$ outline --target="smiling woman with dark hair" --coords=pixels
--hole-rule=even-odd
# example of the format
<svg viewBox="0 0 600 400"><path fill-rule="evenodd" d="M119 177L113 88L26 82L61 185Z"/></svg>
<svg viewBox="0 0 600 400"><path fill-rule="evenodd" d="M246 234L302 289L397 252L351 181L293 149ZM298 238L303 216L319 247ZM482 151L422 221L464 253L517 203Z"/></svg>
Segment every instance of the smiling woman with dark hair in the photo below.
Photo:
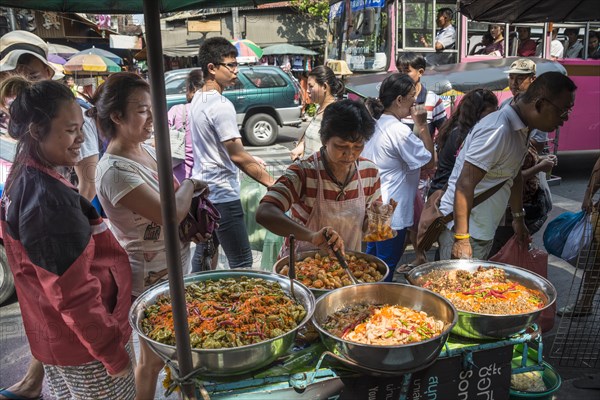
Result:
<svg viewBox="0 0 600 400"><path fill-rule="evenodd" d="M15 160L4 190L0 208L0 218L9 262L13 275L32 355L42 363L54 398L108 398L133 399L135 394L130 344L131 328L128 323L128 313L130 305L131 272L127 255L89 201L78 193L77 189L59 173L60 167L73 167L79 160L84 137L82 112L69 88L60 83L46 80L34 84L21 77L15 76L0 83L0 93L18 94L10 107L9 135L18 141ZM53 327L46 334L40 331L40 327ZM21 398L10 391L3 391L2 396L12 395Z"/></svg>
<svg viewBox="0 0 600 400"><path fill-rule="evenodd" d="M288 168L262 199L256 215L256 221L275 234L282 236L293 234L299 240L298 251L305 251L328 248L325 233L331 236L329 242L335 249L360 251L366 210L376 200L380 199L380 180L376 166L370 161L360 156L365 144L373 135L375 123L363 103L350 100L343 100L332 104L325 110L321 126L320 135L323 146L311 156L297 161ZM289 254L287 236L279 256L284 256ZM291 210L291 219L284 214Z"/></svg>

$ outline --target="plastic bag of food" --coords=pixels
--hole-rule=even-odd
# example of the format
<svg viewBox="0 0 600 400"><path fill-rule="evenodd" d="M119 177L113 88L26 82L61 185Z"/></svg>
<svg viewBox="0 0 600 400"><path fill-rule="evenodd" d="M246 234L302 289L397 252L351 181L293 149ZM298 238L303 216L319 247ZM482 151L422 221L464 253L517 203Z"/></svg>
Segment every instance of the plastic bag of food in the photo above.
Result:
<svg viewBox="0 0 600 400"><path fill-rule="evenodd" d="M397 204L396 200L390 199L390 204L385 204L380 201L374 202L367 210L367 220L368 225L363 240L367 242L371 242L387 240L395 237L397 233L391 226L391 222L394 211Z"/></svg>

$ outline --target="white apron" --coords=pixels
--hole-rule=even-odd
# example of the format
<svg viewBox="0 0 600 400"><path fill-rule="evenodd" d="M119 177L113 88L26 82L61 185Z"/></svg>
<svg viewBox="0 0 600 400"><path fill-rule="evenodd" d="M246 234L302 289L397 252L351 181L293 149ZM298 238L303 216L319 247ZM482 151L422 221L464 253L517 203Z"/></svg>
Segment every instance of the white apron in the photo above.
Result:
<svg viewBox="0 0 600 400"><path fill-rule="evenodd" d="M317 172L317 199L311 212L306 222L305 227L310 230L315 232L320 230L326 226L331 226L343 238L345 250L354 251L360 251L361 247L363 222L365 216L366 200L360 174L358 180L358 197L354 199L339 201L325 199L322 181L319 166L318 156L314 155L315 168ZM296 245L296 252L314 251L319 249L309 242L297 240ZM289 255L288 240L287 237L278 256L281 258ZM355 163L355 174L359 174L358 163ZM301 222L293 218L297 222Z"/></svg>

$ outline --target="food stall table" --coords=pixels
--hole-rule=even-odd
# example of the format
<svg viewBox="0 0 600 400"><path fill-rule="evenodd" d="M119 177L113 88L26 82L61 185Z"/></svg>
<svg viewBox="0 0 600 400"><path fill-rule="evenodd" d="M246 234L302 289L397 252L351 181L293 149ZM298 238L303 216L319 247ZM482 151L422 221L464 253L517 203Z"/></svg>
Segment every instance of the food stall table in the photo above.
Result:
<svg viewBox="0 0 600 400"><path fill-rule="evenodd" d="M295 347L277 362L250 375L238 376L221 379L196 377L196 385L204 398L217 399L278 399L445 399L509 399L510 378L512 373L543 369L541 357L532 365L523 364L514 370L511 364L515 345L522 354L528 354L529 345L535 344L541 356L541 336L535 324L530 329L508 338L496 341L480 341L451 336L445 345L438 359L430 367L413 373L397 376L380 376L354 371L345 366L319 342L301 349Z"/></svg>

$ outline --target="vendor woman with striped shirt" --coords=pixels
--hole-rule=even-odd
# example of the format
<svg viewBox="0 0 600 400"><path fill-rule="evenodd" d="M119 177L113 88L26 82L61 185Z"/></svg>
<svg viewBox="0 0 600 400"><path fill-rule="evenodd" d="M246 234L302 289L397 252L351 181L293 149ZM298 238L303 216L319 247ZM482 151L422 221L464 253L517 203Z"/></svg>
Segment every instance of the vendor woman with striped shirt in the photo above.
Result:
<svg viewBox="0 0 600 400"><path fill-rule="evenodd" d="M320 130L321 141L323 145L320 150L295 162L285 172L268 190L261 202L256 215L257 222L277 235L287 236L280 253L280 258L288 254L288 235L294 234L298 241L297 251L307 251L327 248L326 232L330 237L329 242L335 249L355 251L360 251L363 230L366 226L366 210L375 200L381 200L380 191L380 180L377 168L372 162L359 156L365 144L373 135L375 123L364 105L360 102L344 100L332 104L325 110ZM291 209L291 219L284 214Z"/></svg>

